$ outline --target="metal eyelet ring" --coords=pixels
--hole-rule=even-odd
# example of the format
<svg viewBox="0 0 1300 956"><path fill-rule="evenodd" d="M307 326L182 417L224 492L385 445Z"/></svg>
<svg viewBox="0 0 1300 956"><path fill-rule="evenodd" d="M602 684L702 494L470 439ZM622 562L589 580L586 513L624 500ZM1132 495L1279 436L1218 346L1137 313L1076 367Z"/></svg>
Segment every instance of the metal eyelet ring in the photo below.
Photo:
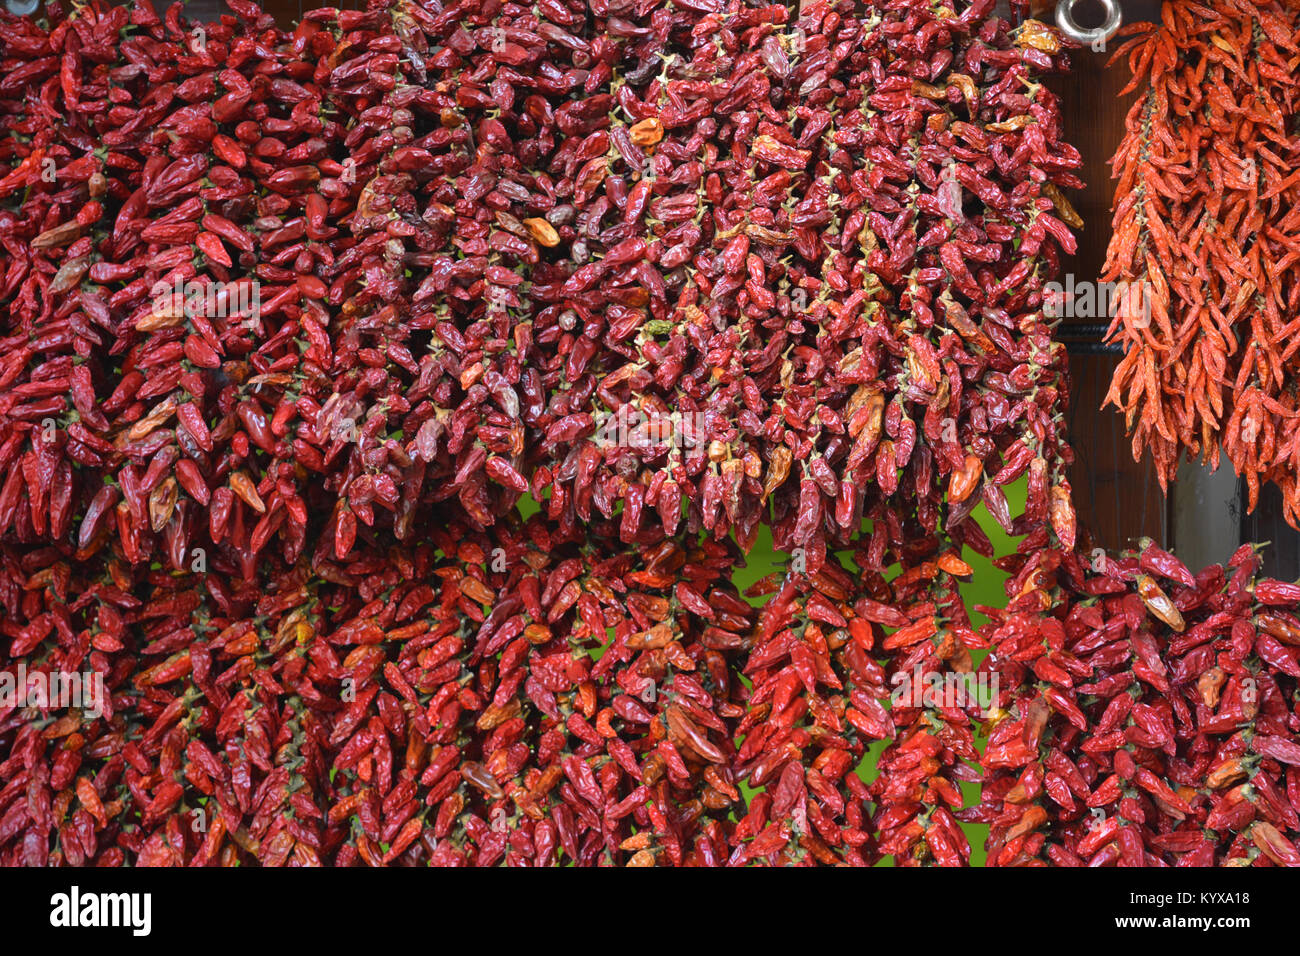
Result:
<svg viewBox="0 0 1300 956"><path fill-rule="evenodd" d="M29 16L37 11L39 4L39 0L6 0L5 5L8 12L13 15L18 16Z"/></svg>
<svg viewBox="0 0 1300 956"><path fill-rule="evenodd" d="M1081 27L1074 19L1073 9L1080 0L1059 0L1056 9L1056 22L1061 31L1072 39L1095 50L1104 51L1105 42L1118 30L1122 23L1122 14L1118 0L1100 0L1105 12L1105 19L1101 26L1090 29Z"/></svg>

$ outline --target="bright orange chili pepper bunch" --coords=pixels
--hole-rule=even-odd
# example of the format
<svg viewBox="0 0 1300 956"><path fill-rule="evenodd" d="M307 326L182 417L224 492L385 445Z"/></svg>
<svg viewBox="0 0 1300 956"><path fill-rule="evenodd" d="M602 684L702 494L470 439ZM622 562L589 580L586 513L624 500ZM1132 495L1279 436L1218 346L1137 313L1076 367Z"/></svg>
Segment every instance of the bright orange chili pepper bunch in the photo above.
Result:
<svg viewBox="0 0 1300 956"><path fill-rule="evenodd" d="M1107 401L1125 409L1136 459L1150 447L1162 487L1173 479L1183 454L1218 464L1221 449L1248 484L1250 508L1255 506L1260 481L1275 481L1283 492L1287 521L1300 526L1300 356L1300 337L1300 134L1295 123L1300 102L1300 7L1272 0L1203 3L1175 0L1163 4L1160 24L1137 24L1127 29L1138 34L1114 54L1127 56L1139 95L1127 118L1127 132L1112 161L1117 179L1113 232L1103 278L1115 283L1118 303L1111 331L1127 352L1114 373Z"/></svg>

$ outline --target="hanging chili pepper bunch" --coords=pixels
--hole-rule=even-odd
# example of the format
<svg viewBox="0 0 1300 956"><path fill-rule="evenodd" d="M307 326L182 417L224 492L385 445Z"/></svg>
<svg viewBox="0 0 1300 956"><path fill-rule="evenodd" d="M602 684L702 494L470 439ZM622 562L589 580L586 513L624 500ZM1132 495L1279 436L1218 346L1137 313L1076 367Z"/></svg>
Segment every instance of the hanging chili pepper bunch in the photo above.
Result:
<svg viewBox="0 0 1300 956"><path fill-rule="evenodd" d="M490 655L482 667L497 676L492 707L510 709L526 741L516 746L526 760L517 783L504 783L507 809L538 836L544 833L578 863L614 862L632 865L720 865L731 853L729 817L744 805L733 771L737 722L744 712L737 662L754 614L730 581L740 561L734 544L706 541L696 545L669 538L646 550L618 547L612 524L585 536L577 555L544 564L536 550L521 579L507 583L482 630L474 659L503 647L499 667ZM534 516L523 529L530 550L547 543L546 524Z"/></svg>
<svg viewBox="0 0 1300 956"><path fill-rule="evenodd" d="M1178 0L1163 4L1160 24L1137 24L1128 29L1139 34L1114 54L1127 57L1138 93L1113 162L1117 180L1113 231L1103 279L1117 283L1118 295L1112 331L1127 352L1115 372L1106 401L1125 409L1136 459L1149 447L1162 485L1173 479L1183 454L1218 464L1221 448L1248 485L1250 509L1255 507L1260 481L1273 481L1281 488L1287 521L1300 523L1300 452L1295 424L1300 405L1296 389L1295 316L1300 297L1300 189L1296 67L1300 52L1300 13L1294 4L1276 2L1196 3Z"/></svg>
<svg viewBox="0 0 1300 956"><path fill-rule="evenodd" d="M1300 746L1300 713L1296 708L1300 622L1296 615L1300 587L1260 577L1258 548L1244 544L1225 566L1212 565L1195 576L1177 559L1145 540L1138 551L1111 557L1044 549L1021 555L1006 591L1012 602L985 629L994 649L980 667L999 677L1000 694L981 761L985 774L981 806L956 815L990 824L989 865L1187 866L1300 865Z"/></svg>
<svg viewBox="0 0 1300 956"><path fill-rule="evenodd" d="M972 570L951 550L887 581L875 571L852 572L830 559L814 574L790 570L769 575L747 593L768 596L744 671L752 683L736 774L758 790L732 839L740 844L731 861L873 864L888 854L905 863L930 859L961 866L970 856L966 839L945 803L959 808L964 802L953 780L977 780L957 758L978 759L968 717L961 709L936 710L920 696L897 692L900 675L973 670L970 648L983 646L966 615L955 581ZM871 785L860 776L866 747L883 739L891 742L877 763L879 774Z"/></svg>
<svg viewBox="0 0 1300 956"><path fill-rule="evenodd" d="M236 2L237 16L188 32L177 16L82 7L46 32L27 23L11 42L13 53L65 50L13 70L7 196L26 195L5 217L13 335L5 365L5 486L0 491L0 525L30 543L75 532L87 554L116 538L133 564L162 553L178 571L195 547L231 549L245 574L273 540L292 564L322 522L336 559L348 554L359 532L408 540L420 509L451 498L483 529L528 490L560 521L619 514L628 541L651 513L671 532L686 501L686 526L752 543L769 498L778 546L809 548L815 568L830 537L844 546L862 515L911 514L933 529L948 485L951 533L978 535L967 514L981 497L1010 525L999 490L1035 458L1054 459L1051 413L1061 361L1034 302L1069 233L1053 215L1078 156L1058 143L1057 106L1030 74L1054 66L1055 36L1026 24L1015 36L980 2L957 16L890 11L887 24L809 6L796 27L786 7L619 16L595 23L596 40L579 40L577 13L552 3L545 18L464 5L433 15L414 5L311 15L291 33L278 33L255 6ZM648 418L636 442L597 436L598 424ZM566 80L531 68L541 52L585 65ZM950 66L958 57L996 77L986 91ZM888 42L928 23L920 54ZM842 142L861 143L871 156L858 171ZM895 214L866 215L868 192ZM61 106L74 108L74 123L53 122ZM191 308L193 287L214 307Z"/></svg>
<svg viewBox="0 0 1300 956"><path fill-rule="evenodd" d="M87 5L43 35L24 20L13 41L62 53L63 71L27 77L27 93L11 115L38 129L27 159L40 158L43 171L24 176L25 200L5 225L15 241L42 229L30 242L39 256L9 259L7 294L14 295L7 380L30 379L6 395L6 459L21 455L22 467L9 471L0 523L24 540L63 539L70 515L81 514L75 535L84 554L94 553L111 535L131 562L147 562L156 549L177 569L189 566L189 544L208 546L230 540L231 513L247 571L255 551L247 546L287 524L289 557L302 549L305 507L280 467L255 482L249 473L250 445L274 450L269 422L246 393L293 378L299 363L295 321L258 338L298 293L293 271L285 270L278 216L290 209L290 185L319 150L322 122L310 113L309 92L289 76L270 79L254 25L231 18L187 33L175 8L161 21L146 3L132 11ZM304 80L312 65L296 59L284 71ZM310 272L312 257L301 245L295 252L300 273ZM246 302L258 281L269 302ZM14 406L26 388L43 399ZM57 93L72 116L62 122Z"/></svg>
<svg viewBox="0 0 1300 956"><path fill-rule="evenodd" d="M339 220L347 236L331 271L340 311L328 324L335 375L313 417L318 438L328 447L326 485L338 498L326 532L336 559L349 554L361 525L411 541L420 505L454 496L474 525L485 529L528 488L519 467L525 434L515 387L528 349L527 337L511 335L512 318L498 300L520 304L513 289L523 278L513 270L537 262L536 248L502 231L490 252L487 238L492 216L511 202L490 189L514 158L470 71L484 67L488 46L509 57L521 51L505 25L475 37L450 9L437 16L413 3L371 10L359 24L376 58L354 55L355 29L337 39L351 66L333 70L327 95L353 118L343 141L345 162L322 182L322 192L351 207ZM313 11L311 19L329 24L333 11Z"/></svg>
<svg viewBox="0 0 1300 956"><path fill-rule="evenodd" d="M229 675L215 681L202 639L209 623L253 607L258 594L237 579L232 587L215 578L206 595L190 582L161 573L138 574L118 560L77 561L53 548L16 550L5 548L2 627L10 645L7 695L0 712L3 749L0 842L6 865L156 862L193 835L191 812L200 809L193 800L183 806L178 775L203 747L200 736L213 729L225 700ZM66 691L72 678L81 703L55 717L60 685ZM50 719L32 720L33 709Z"/></svg>
<svg viewBox="0 0 1300 956"><path fill-rule="evenodd" d="M622 220L599 232L608 254L591 263L595 228L570 243L562 228L555 254L570 255L557 318L584 322L564 374L591 368L574 387L596 398L546 425L546 451L555 457L534 470L534 492L551 487L552 515L621 512L629 536L652 515L671 532L686 501L686 526L751 542L769 498L776 545L807 549L816 568L829 540L847 544L863 515L916 514L927 529L937 527L944 486L957 503L946 525L960 535L970 509L987 495L1011 526L997 483L981 481L986 463L1002 484L1021 475L1033 457L1057 457L1052 416L1064 352L1053 347L1041 311L1041 284L1074 243L1061 217L1074 219L1056 186L1076 185L1077 153L1060 144L1056 100L1031 77L1060 65L1056 35L1028 24L1015 34L983 4L939 14L884 4L851 18L824 4L806 4L799 14L779 6L706 14L691 31L685 50L667 46L657 73L643 61L617 84L615 120L600 120L562 170L580 191L602 182L613 194L588 201L593 214L622 211ZM598 312L616 317L602 336ZM915 50L906 40L929 23ZM867 196L882 210L869 217Z"/></svg>
<svg viewBox="0 0 1300 956"><path fill-rule="evenodd" d="M982 497L1005 528L1021 533L1040 523L1052 493L1043 482L1033 482L1028 514L1018 527L1010 520L1000 486L1021 476L1032 466L1058 475L1057 463L1070 453L1059 446L1059 408L1065 403L1062 347L1053 344L1042 311L1041 283L1059 268L1059 251L1074 252L1074 240L1062 218L1078 222L1057 187L1082 185L1072 172L1080 162L1077 152L1060 141L1059 104L1033 77L1060 66L1059 39L1033 20L1013 31L980 2L953 18L900 3L883 5L879 24L864 32L865 66L839 100L830 163L845 173L827 182L836 212L822 231L842 283L855 274L882 291L869 306L867 362L873 352L885 358L879 376L893 388L886 391L881 446L905 469L897 487L914 490L922 531L941 528L956 539L981 533L966 518ZM885 507L893 508L894 480L878 451L874 461ZM936 517L945 508L935 489L947 486L947 512L941 526Z"/></svg>
<svg viewBox="0 0 1300 956"><path fill-rule="evenodd" d="M411 324L432 330L418 369L404 396L413 409L404 426L410 455L428 464L428 484L415 483L412 490L437 500L455 498L472 520L485 527L530 489L539 499L566 450L567 432L590 420L591 376L587 366L595 357L606 309L583 310L585 328L574 333L579 313L556 305L572 268L563 268L554 247L584 248L576 229L591 229L590 243L599 250L596 225L611 205L592 198L602 179L588 170L575 180L577 164L590 164L610 146L593 138L614 104L607 87L632 30L646 31L602 12L593 28L585 4L550 2L531 8L460 2L422 24L429 53L420 56L438 127L429 137L442 147L433 178L412 191L422 222L412 263L419 267L411 296ZM559 508L574 529L572 506ZM567 501L556 489L557 506Z"/></svg>
<svg viewBox="0 0 1300 956"><path fill-rule="evenodd" d="M732 851L730 813L743 800L733 775L735 729L744 713L736 663L754 615L730 582L740 556L733 545L706 541L691 549L669 539L646 552L621 547L607 525L567 540L539 517L499 523L488 537L456 524L436 531L430 543L311 568L268 562L256 587L221 567L201 580L132 570L118 560L75 561L53 549L4 554L4 632L30 674L95 673L105 681L100 710L72 709L51 723L30 721L24 704L0 711L0 739L6 743L0 803L0 853L7 864L274 865L550 864L565 856L582 864L676 865L724 862Z"/></svg>
<svg viewBox="0 0 1300 956"><path fill-rule="evenodd" d="M16 21L3 40L6 63L0 156L7 174L1 180L0 242L5 250L4 298L7 304L3 341L4 434L0 454L6 477L0 492L0 528L27 541L66 537L76 512L74 463L100 468L113 447L102 438L109 424L100 406L106 396L96 384L88 358L96 346L107 347L115 330L106 299L80 286L91 265L92 238L82 235L103 218L110 185L84 118L94 110L108 142L129 111L108 100L109 70L99 63L85 72L75 56L64 70L45 33L26 21ZM69 43L110 47L128 19L123 8L99 20L87 19ZM74 410L65 435L59 420ZM66 131L76 147L55 141ZM61 162L67 174L61 185L56 176ZM69 117L59 115L66 99Z"/></svg>
<svg viewBox="0 0 1300 956"><path fill-rule="evenodd" d="M732 836L732 865L756 861L834 865L841 862L866 865L879 859L872 836L868 785L856 773L870 741L891 737L895 729L882 701L889 697L884 670L873 657L873 619L891 621L899 612L864 598L855 606L850 602L859 589L852 573L831 556L815 574L792 569L771 574L746 594L766 597L743 672L752 685L738 733L745 737L735 757L735 775L757 791Z"/></svg>

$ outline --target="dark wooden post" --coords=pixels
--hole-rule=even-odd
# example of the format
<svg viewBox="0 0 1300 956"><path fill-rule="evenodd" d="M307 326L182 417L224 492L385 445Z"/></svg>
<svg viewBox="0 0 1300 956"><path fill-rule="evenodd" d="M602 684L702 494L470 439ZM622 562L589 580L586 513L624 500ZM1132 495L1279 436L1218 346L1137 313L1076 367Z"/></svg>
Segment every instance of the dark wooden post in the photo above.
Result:
<svg viewBox="0 0 1300 956"><path fill-rule="evenodd" d="M1076 354L1071 357L1071 400L1068 423L1076 458L1070 477L1080 521L1092 531L1101 547L1122 548L1143 535L1168 544L1168 503L1160 491L1150 460L1134 462L1122 415L1113 407L1101 408L1118 357L1104 354ZM1083 153L1086 188L1068 195L1086 224L1080 234L1078 255L1064 266L1080 282L1099 280L1109 240L1113 191L1109 162L1124 133L1124 120L1134 95L1118 96L1130 76L1125 62L1106 66L1110 53L1084 49L1071 52L1072 73L1049 80L1049 86L1061 96L1066 138ZM1159 0L1124 0L1124 23L1157 19ZM1105 317L1062 320L1075 325L1105 323ZM1076 12L1081 24L1091 25L1082 4Z"/></svg>

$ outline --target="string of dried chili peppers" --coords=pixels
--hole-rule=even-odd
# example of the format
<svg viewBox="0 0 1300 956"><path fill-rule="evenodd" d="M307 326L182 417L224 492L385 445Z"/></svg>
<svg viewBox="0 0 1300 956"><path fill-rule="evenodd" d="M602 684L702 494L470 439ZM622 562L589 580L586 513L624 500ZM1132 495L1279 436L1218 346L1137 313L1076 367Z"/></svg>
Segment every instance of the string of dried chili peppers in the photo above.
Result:
<svg viewBox="0 0 1300 956"><path fill-rule="evenodd" d="M1178 0L1163 4L1160 24L1136 24L1126 30L1139 34L1114 53L1127 58L1134 77L1126 89L1139 91L1113 162L1117 183L1113 229L1103 278L1119 289L1112 331L1126 351L1114 374L1107 400L1125 411L1136 460L1149 447L1163 488L1173 478L1183 454L1219 465L1220 449L1248 484L1249 509L1255 508L1260 481L1274 481L1282 491L1286 520L1300 522L1296 420L1295 311L1300 299L1300 190L1296 68L1300 58L1300 11L1292 4L1275 2L1195 3Z"/></svg>

